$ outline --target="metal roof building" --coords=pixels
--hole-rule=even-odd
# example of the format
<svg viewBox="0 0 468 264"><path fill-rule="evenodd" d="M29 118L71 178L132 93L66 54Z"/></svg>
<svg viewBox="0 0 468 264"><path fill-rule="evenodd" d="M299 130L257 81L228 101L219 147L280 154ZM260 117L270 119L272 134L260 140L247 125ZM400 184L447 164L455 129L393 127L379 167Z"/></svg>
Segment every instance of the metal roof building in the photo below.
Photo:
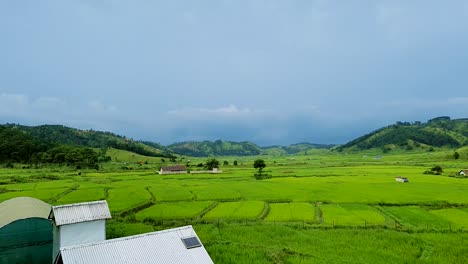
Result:
<svg viewBox="0 0 468 264"><path fill-rule="evenodd" d="M71 204L57 206L53 206L48 218L54 220L56 226L60 226L70 224L93 221L110 219L111 217L110 211L106 200L100 201L87 202L83 203Z"/></svg>
<svg viewBox="0 0 468 264"><path fill-rule="evenodd" d="M52 246L53 232L52 225L47 218L51 209L50 205L40 200L28 197L18 197L0 203L0 263L52 263Z"/></svg>
<svg viewBox="0 0 468 264"><path fill-rule="evenodd" d="M60 248L60 253L54 264L91 264L95 263L104 264L136 263L147 264L212 264L213 262L191 226L186 226L177 228L121 238Z"/></svg>
<svg viewBox="0 0 468 264"><path fill-rule="evenodd" d="M106 220L111 218L110 210L107 203L104 199L103 201L98 201L55 206L50 210L49 219L53 219L53 235L54 237L52 254L55 259L58 256L60 248L75 245L94 242L103 241L106 239Z"/></svg>

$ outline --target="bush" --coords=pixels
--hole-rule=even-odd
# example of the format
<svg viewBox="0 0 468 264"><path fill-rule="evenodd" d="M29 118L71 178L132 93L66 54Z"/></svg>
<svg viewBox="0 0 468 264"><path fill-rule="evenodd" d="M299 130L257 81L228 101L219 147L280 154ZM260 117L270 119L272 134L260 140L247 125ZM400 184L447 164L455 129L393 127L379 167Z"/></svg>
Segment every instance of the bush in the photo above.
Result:
<svg viewBox="0 0 468 264"><path fill-rule="evenodd" d="M431 170L427 170L422 174L435 175L442 175L440 174L444 171L443 170L439 165L434 166Z"/></svg>

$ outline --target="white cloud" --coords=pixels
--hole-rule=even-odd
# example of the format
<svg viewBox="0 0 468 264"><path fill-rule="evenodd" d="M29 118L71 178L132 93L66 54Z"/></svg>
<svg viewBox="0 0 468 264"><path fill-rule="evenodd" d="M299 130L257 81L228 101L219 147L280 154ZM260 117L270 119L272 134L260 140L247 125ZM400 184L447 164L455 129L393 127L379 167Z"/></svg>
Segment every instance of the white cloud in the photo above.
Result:
<svg viewBox="0 0 468 264"><path fill-rule="evenodd" d="M22 115L26 113L28 109L29 105L29 100L27 96L20 94L13 94L3 93L1 94L0 95L0 115Z"/></svg>
<svg viewBox="0 0 468 264"><path fill-rule="evenodd" d="M253 117L261 115L264 115L269 112L266 110L252 110L249 108L240 108L234 105L228 105L228 106L217 108L184 108L170 111L166 112L166 116L171 117L193 119L193 118L198 119L225 118Z"/></svg>
<svg viewBox="0 0 468 264"><path fill-rule="evenodd" d="M42 96L35 98L22 94L2 93L0 96L0 122L16 122L30 124L37 124L56 123L79 127L84 126L91 126L96 129L100 127L105 129L106 123L117 120L118 110L116 107L106 105L98 101L93 101L88 103L76 102L70 102L62 98L46 96Z"/></svg>

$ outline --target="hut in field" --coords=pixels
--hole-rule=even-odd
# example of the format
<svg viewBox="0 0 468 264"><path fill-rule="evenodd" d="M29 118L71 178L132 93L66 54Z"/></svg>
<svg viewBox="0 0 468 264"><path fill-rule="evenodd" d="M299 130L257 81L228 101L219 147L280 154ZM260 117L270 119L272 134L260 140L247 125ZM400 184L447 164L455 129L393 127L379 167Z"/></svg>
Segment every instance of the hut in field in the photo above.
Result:
<svg viewBox="0 0 468 264"><path fill-rule="evenodd" d="M397 177L395 177L395 181L400 182L406 183L409 182L408 178L399 176Z"/></svg>
<svg viewBox="0 0 468 264"><path fill-rule="evenodd" d="M111 218L110 210L106 201L99 201L71 204L52 207L49 211L48 218L52 220L53 226L53 249L52 253L55 260L62 247L70 246L87 243L103 241L106 239L106 220Z"/></svg>
<svg viewBox="0 0 468 264"><path fill-rule="evenodd" d="M64 247L60 248L60 253L53 264L118 264L122 263L159 264L178 264L182 263L205 264L213 264L213 262L191 226L185 226L166 230L96 242Z"/></svg>
<svg viewBox="0 0 468 264"><path fill-rule="evenodd" d="M28 197L18 197L0 203L0 263L31 263L33 264L52 263L53 230L50 222L47 218L51 209L51 205L37 199Z"/></svg>
<svg viewBox="0 0 468 264"><path fill-rule="evenodd" d="M459 176L462 176L467 177L468 175L468 169L463 169L465 170L460 170L458 173Z"/></svg>
<svg viewBox="0 0 468 264"><path fill-rule="evenodd" d="M165 166L160 168L159 174L183 174L187 173L187 169L186 166L182 165L175 165L173 166Z"/></svg>

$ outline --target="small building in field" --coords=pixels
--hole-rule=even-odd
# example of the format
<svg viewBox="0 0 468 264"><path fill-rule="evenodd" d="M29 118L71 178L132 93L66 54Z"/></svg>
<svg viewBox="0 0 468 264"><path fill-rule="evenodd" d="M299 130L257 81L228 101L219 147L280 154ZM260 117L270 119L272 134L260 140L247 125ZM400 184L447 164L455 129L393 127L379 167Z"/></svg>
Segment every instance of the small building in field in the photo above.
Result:
<svg viewBox="0 0 468 264"><path fill-rule="evenodd" d="M468 175L468 169L463 169L465 170L460 170L458 174L458 175L467 177Z"/></svg>
<svg viewBox="0 0 468 264"><path fill-rule="evenodd" d="M0 203L0 263L22 263L35 264L50 263L53 261L52 254L53 236L52 225L48 219L48 215L52 206L38 199L27 197L17 197Z"/></svg>
<svg viewBox="0 0 468 264"><path fill-rule="evenodd" d="M197 264L214 264L191 225L177 228L126 237L119 238L65 247L60 248L60 253L53 264L120 264L126 263L155 264L180 264L184 263Z"/></svg>
<svg viewBox="0 0 468 264"><path fill-rule="evenodd" d="M400 182L406 183L409 182L408 178L399 176L395 178L395 181Z"/></svg>
<svg viewBox="0 0 468 264"><path fill-rule="evenodd" d="M53 226L53 258L55 259L62 247L64 247L86 243L102 241L106 240L106 220L111 218L110 210L107 203L104 199L103 201L98 201L81 203L55 206L51 209L48 218L52 220Z"/></svg>
<svg viewBox="0 0 468 264"><path fill-rule="evenodd" d="M173 166L165 166L160 168L159 174L183 174L187 173L187 169L186 166L182 165L175 165Z"/></svg>

